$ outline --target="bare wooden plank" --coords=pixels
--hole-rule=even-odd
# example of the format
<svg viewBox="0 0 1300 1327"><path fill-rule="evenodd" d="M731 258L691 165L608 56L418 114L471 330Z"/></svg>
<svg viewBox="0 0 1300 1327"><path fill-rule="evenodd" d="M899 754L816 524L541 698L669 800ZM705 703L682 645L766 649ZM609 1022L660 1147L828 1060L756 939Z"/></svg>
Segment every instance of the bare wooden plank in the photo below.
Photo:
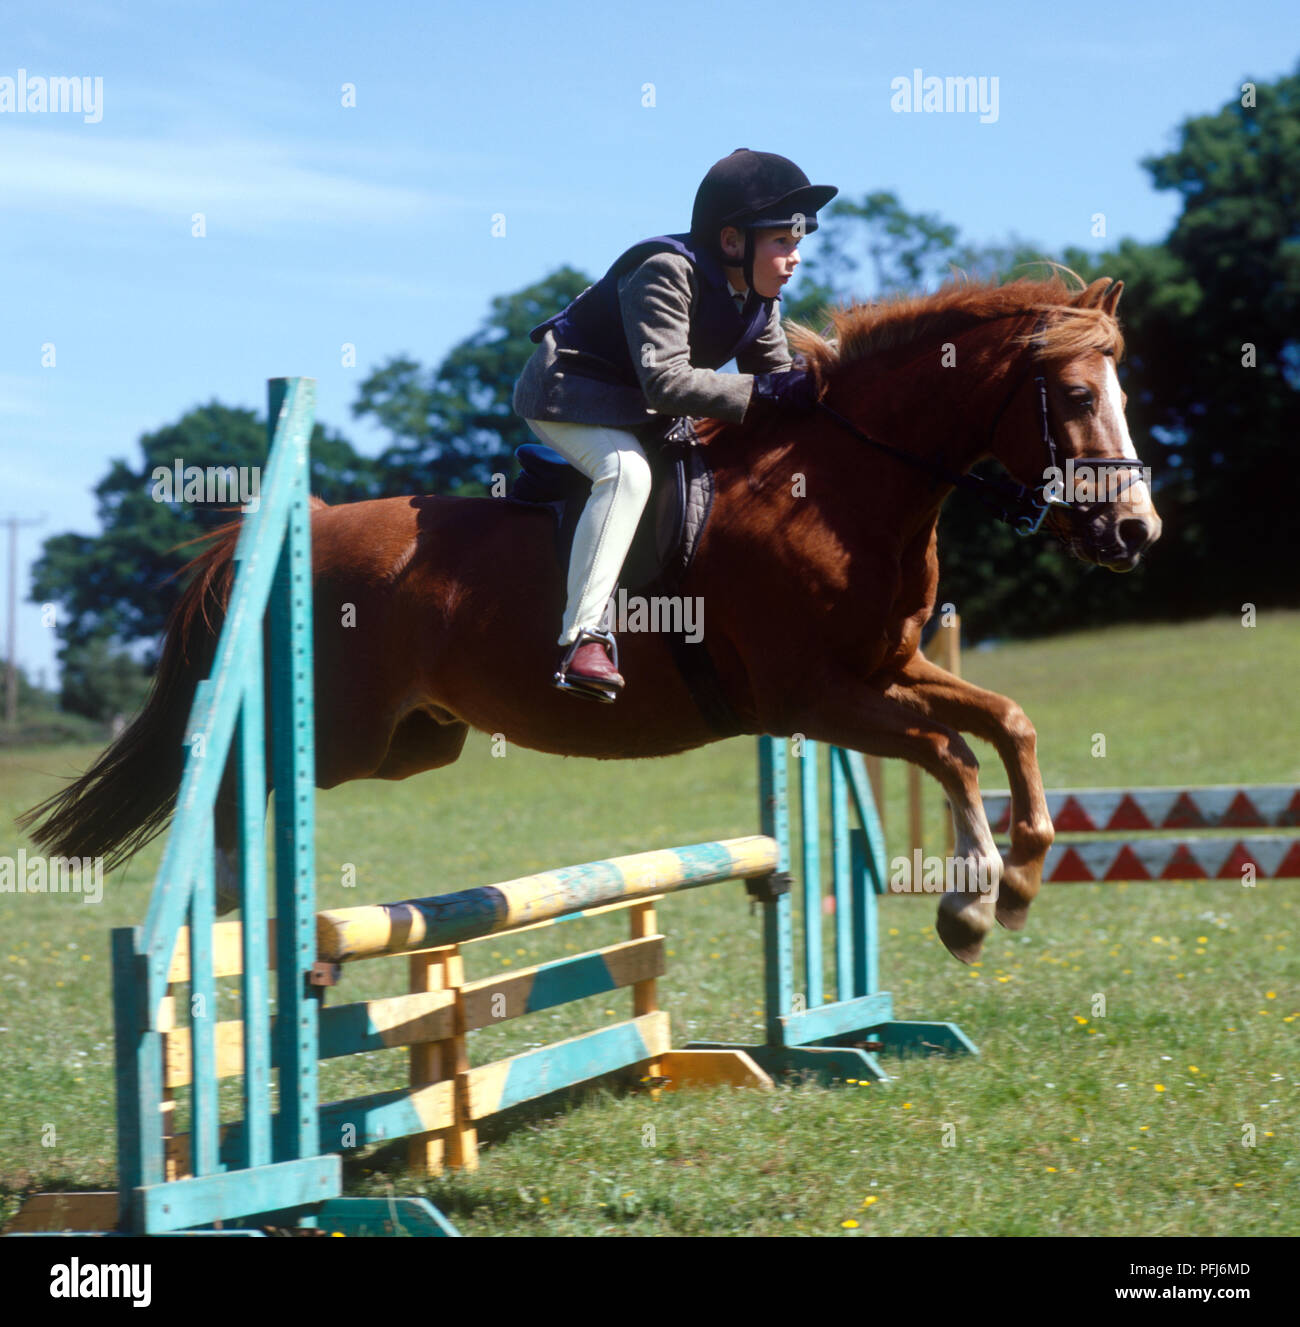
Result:
<svg viewBox="0 0 1300 1327"><path fill-rule="evenodd" d="M31 1195L5 1229L4 1234L73 1231L107 1231L116 1228L118 1213L118 1196L116 1192L62 1192Z"/></svg>
<svg viewBox="0 0 1300 1327"><path fill-rule="evenodd" d="M212 927L212 939L214 976L218 978L243 975L242 922L215 922ZM190 982L190 946L189 927L180 928L167 978L169 984ZM268 934L269 968L275 968L275 918L268 920Z"/></svg>

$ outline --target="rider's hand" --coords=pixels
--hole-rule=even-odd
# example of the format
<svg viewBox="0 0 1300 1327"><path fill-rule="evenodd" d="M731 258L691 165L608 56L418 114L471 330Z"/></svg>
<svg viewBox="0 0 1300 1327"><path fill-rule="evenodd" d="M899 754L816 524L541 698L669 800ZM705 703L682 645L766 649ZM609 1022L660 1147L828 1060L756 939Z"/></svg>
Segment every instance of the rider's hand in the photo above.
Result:
<svg viewBox="0 0 1300 1327"><path fill-rule="evenodd" d="M812 374L806 370L792 369L784 372L755 374L753 378L752 401L758 401L779 409L797 412L807 412L814 408L818 399L817 384Z"/></svg>

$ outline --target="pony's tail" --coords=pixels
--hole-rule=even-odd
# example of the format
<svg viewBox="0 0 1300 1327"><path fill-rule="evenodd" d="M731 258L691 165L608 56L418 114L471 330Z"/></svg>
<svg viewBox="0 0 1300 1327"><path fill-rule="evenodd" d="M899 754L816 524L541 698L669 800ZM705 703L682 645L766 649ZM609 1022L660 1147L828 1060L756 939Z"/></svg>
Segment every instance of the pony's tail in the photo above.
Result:
<svg viewBox="0 0 1300 1327"><path fill-rule="evenodd" d="M162 657L147 702L134 720L81 777L17 818L17 824L50 856L102 858L105 872L122 864L164 830L174 808L184 764L183 738L198 681L209 673L233 575L232 555L239 531L238 521L206 536L210 545L182 570L197 569L176 605L169 621Z"/></svg>

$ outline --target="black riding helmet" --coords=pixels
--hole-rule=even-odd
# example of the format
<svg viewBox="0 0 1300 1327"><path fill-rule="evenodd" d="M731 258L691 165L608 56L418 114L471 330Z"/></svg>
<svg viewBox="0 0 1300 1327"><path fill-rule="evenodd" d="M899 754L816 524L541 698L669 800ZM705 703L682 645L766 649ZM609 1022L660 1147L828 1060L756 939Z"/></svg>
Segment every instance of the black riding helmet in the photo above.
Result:
<svg viewBox="0 0 1300 1327"><path fill-rule="evenodd" d="M725 266L743 266L746 284L753 290L754 230L763 228L792 227L801 218L804 234L818 229L816 213L833 199L839 190L832 186L814 186L796 164L784 156L741 148L714 164L697 190L692 216L690 236L696 249L702 248L720 258ZM719 232L728 225L745 232L745 248L742 260L729 259L720 251Z"/></svg>

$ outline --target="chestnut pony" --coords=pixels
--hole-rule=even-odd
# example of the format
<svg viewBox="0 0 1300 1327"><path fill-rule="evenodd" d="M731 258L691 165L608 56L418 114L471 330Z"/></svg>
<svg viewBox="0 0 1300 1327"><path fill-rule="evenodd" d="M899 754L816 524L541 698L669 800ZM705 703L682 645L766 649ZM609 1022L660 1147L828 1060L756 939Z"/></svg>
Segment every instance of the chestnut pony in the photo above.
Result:
<svg viewBox="0 0 1300 1327"><path fill-rule="evenodd" d="M1040 491L1050 458L1135 458L1115 369L1123 344L1114 316L1122 285L1104 278L1077 292L1055 279L1001 286L953 285L933 295L835 311L827 337L795 327L790 340L820 381L824 408L804 416L771 415L737 424L705 420L699 432L717 481L711 518L681 590L702 606L705 644L726 698L745 731L815 739L918 764L940 783L955 813L956 853L985 887L942 896L938 932L956 958L973 962L995 920L1012 929L1023 927L1053 835L1036 760L1034 728L1015 702L955 677L924 659L918 640L936 602L936 519L953 482L981 458L993 455L1019 484ZM323 788L360 778L398 779L456 761L471 727L541 751L598 758L637 758L678 753L719 739L692 699L663 635L629 631L619 641L627 689L613 706L580 701L550 686L565 589L547 511L497 499L425 496L328 506L313 500L317 784ZM219 531L202 555L170 625L154 689L143 711L87 773L24 817L38 842L57 853L122 861L165 827L178 788L184 728L196 680L206 673L231 576L237 525ZM1161 531L1148 486L1129 470L1122 493L1112 501L1049 509L1046 524L1080 560L1129 571ZM1009 855L1002 861L982 808L975 757L961 731L991 742L1007 771L1012 799ZM237 848L229 789L216 828L225 870Z"/></svg>

